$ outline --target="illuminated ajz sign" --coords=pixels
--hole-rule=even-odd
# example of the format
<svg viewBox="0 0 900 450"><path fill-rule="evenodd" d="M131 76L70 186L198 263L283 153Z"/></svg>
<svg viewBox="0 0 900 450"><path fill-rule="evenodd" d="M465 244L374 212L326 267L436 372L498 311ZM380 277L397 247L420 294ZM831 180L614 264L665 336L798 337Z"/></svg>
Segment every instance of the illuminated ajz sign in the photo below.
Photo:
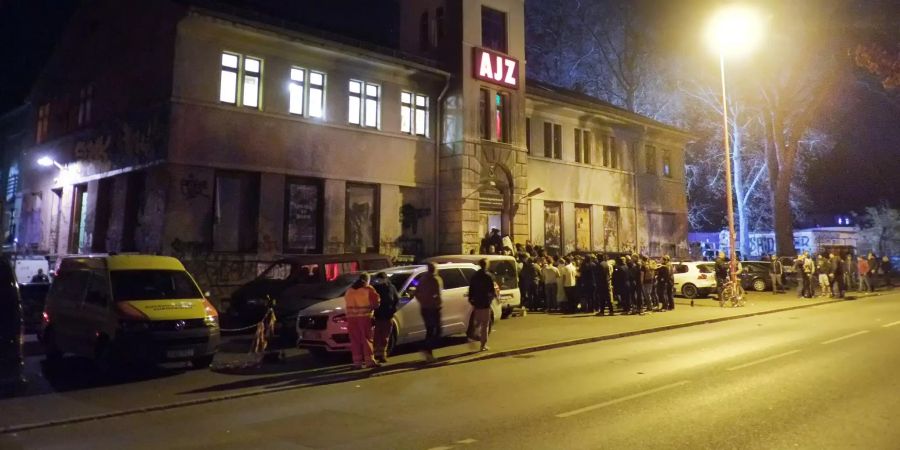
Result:
<svg viewBox="0 0 900 450"><path fill-rule="evenodd" d="M479 48L473 48L474 60L474 68L475 78L503 86L518 89L519 85L519 62L515 59L502 54Z"/></svg>

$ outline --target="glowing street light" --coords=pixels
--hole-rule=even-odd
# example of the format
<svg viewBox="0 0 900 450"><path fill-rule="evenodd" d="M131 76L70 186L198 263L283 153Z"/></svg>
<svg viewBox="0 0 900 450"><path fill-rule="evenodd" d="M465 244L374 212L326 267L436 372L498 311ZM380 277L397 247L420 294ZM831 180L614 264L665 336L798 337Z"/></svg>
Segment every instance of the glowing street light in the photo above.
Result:
<svg viewBox="0 0 900 450"><path fill-rule="evenodd" d="M758 45L763 36L763 20L759 11L747 6L737 5L730 5L719 10L712 18L707 28L706 36L708 44L718 53L720 61L720 69L722 88L723 134L725 150L726 188L727 214L729 229L730 261L729 277L733 285L737 285L735 270L736 266L735 231L732 188L733 189L727 106L727 96L725 76L725 55L740 56L749 53Z"/></svg>

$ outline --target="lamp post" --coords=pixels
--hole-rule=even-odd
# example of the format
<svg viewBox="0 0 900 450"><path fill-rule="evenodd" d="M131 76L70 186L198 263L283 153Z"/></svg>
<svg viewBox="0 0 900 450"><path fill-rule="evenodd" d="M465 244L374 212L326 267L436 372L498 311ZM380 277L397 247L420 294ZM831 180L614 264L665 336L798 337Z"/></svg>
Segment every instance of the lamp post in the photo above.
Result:
<svg viewBox="0 0 900 450"><path fill-rule="evenodd" d="M730 55L737 55L748 52L756 46L762 35L762 20L759 12L749 7L738 5L731 5L723 8L714 15L707 29L707 39L712 48L718 53L721 79L722 93L723 137L725 152L726 195L730 258L729 271L729 279L736 286L736 251L733 200L733 189L731 152L729 134L729 124L727 106L727 93L725 73L725 58L726 52Z"/></svg>

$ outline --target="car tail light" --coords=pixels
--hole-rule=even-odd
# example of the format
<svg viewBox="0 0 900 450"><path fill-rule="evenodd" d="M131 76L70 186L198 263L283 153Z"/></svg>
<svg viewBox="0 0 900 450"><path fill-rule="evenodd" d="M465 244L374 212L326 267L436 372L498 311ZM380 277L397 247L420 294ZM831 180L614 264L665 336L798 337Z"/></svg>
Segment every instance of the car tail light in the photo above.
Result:
<svg viewBox="0 0 900 450"><path fill-rule="evenodd" d="M44 326L48 325L50 322L50 318L49 314L45 311L43 312L42 313L42 322Z"/></svg>
<svg viewBox="0 0 900 450"><path fill-rule="evenodd" d="M707 275L705 274L700 274L697 279L699 280L703 280L707 279Z"/></svg>

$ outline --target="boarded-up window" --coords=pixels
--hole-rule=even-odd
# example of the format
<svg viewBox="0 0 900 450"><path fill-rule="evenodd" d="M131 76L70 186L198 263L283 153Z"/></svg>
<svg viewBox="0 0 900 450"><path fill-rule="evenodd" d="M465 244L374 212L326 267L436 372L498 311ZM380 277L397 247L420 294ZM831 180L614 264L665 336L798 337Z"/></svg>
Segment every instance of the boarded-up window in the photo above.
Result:
<svg viewBox="0 0 900 450"><path fill-rule="evenodd" d="M589 251L591 246L591 223L590 206L586 205L579 205L575 207L575 234L576 239L575 243L576 251Z"/></svg>
<svg viewBox="0 0 900 450"><path fill-rule="evenodd" d="M374 253L378 251L378 233L377 214L378 210L377 195L377 185L353 184L348 183L346 189L346 205L345 228L346 248L347 252Z"/></svg>
<svg viewBox="0 0 900 450"><path fill-rule="evenodd" d="M234 172L223 172L216 173L216 180L214 205L213 250L223 252L248 252L256 250L258 233L257 226L259 211L259 175L254 173Z"/></svg>
<svg viewBox="0 0 900 450"><path fill-rule="evenodd" d="M545 202L544 207L544 246L547 254L556 256L561 254L561 204L554 202Z"/></svg>
<svg viewBox="0 0 900 450"><path fill-rule="evenodd" d="M287 181L285 196L285 251L289 253L321 253L322 249L322 186L318 180L307 180L295 179Z"/></svg>
<svg viewBox="0 0 900 450"><path fill-rule="evenodd" d="M604 235L604 251L619 251L619 208L607 207L604 210L604 225L603 229Z"/></svg>

